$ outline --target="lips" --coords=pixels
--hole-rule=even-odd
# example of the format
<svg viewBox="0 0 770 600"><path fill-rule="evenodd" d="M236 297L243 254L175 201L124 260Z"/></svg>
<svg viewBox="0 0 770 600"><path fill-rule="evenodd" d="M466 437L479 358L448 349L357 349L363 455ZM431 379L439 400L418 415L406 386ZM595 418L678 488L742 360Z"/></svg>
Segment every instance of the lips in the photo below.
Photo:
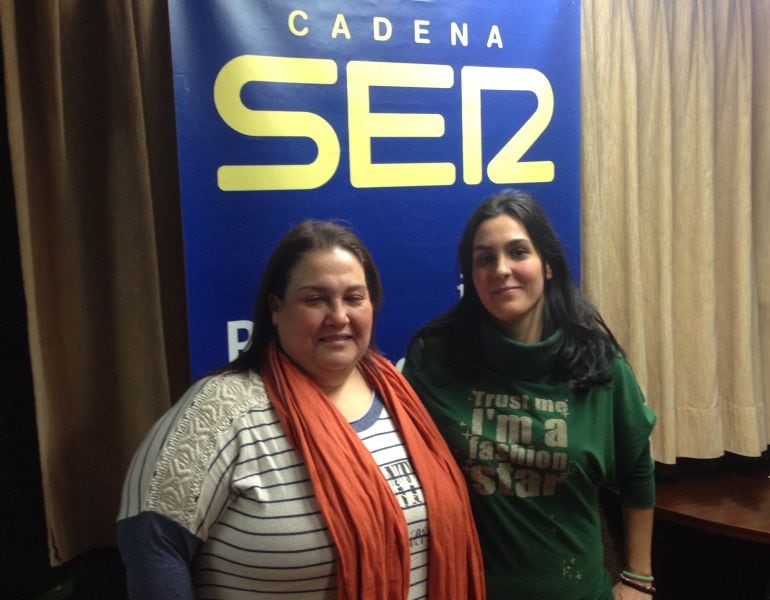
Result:
<svg viewBox="0 0 770 600"><path fill-rule="evenodd" d="M333 335L323 336L319 338L319 341L325 343L334 343L347 341L352 339L352 335L348 334L335 334Z"/></svg>
<svg viewBox="0 0 770 600"><path fill-rule="evenodd" d="M512 293L519 290L524 289L520 286L505 286L507 287L500 288L492 291L492 294L500 295L508 293Z"/></svg>

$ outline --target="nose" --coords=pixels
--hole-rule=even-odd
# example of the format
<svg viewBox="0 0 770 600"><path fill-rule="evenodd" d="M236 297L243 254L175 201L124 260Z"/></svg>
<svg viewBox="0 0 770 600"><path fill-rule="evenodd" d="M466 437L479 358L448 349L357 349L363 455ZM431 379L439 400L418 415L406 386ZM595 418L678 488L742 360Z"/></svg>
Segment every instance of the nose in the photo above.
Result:
<svg viewBox="0 0 770 600"><path fill-rule="evenodd" d="M345 304L341 300L336 300L331 302L325 319L328 325L343 326L347 324L349 320Z"/></svg>
<svg viewBox="0 0 770 600"><path fill-rule="evenodd" d="M496 257L494 268L495 266L495 274L502 277L509 275L511 273L511 269L509 263L504 254L501 254Z"/></svg>

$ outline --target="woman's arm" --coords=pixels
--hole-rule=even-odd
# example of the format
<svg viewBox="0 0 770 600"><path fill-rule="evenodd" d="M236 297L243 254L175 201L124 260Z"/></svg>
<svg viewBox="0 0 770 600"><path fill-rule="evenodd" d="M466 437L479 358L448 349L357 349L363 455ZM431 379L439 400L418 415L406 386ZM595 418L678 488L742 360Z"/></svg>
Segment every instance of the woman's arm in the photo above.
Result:
<svg viewBox="0 0 770 600"><path fill-rule="evenodd" d="M654 462L651 455L650 437L655 421L655 414L646 404L641 390L631 368L625 360L618 360L615 367L614 385L616 397L615 418L615 446L617 461L617 483L620 489L623 517L625 548L625 570L628 575L615 588L616 599L650 600L651 595L635 588L653 588L651 552L655 496Z"/></svg>
<svg viewBox="0 0 770 600"><path fill-rule="evenodd" d="M129 600L192 600L195 596L190 567L200 545L201 540L176 523L157 513L146 511L134 516L118 521L118 544L121 555L126 567L126 578Z"/></svg>
<svg viewBox="0 0 770 600"><path fill-rule="evenodd" d="M632 582L642 587L652 587L654 583L645 579L652 576L652 567L651 554L654 508L640 508L623 506L624 535L625 545L625 570ZM651 594L636 589L630 585L621 581L614 588L615 600L650 600Z"/></svg>

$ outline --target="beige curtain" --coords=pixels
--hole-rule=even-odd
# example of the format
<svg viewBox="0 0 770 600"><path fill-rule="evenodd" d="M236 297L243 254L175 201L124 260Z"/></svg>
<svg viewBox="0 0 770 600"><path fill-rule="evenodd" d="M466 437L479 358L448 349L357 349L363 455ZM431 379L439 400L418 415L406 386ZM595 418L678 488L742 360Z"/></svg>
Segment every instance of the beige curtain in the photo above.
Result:
<svg viewBox="0 0 770 600"><path fill-rule="evenodd" d="M165 2L116 0L0 1L9 137L25 288L46 514L53 565L97 546L112 545L122 480L131 456L140 439L186 383L187 367L183 276L168 24Z"/></svg>
<svg viewBox="0 0 770 600"><path fill-rule="evenodd" d="M674 463L677 457L715 458L727 451L754 457L763 452L770 442L770 146L770 0L583 0L582 112L583 284L588 295L597 303L626 350L659 420L653 437L654 455L659 462Z"/></svg>

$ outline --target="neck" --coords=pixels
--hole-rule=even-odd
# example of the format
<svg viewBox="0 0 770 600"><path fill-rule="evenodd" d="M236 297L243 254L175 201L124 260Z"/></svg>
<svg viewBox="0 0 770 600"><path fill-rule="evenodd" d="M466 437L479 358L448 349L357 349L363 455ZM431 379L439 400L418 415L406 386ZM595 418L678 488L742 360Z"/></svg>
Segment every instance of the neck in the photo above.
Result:
<svg viewBox="0 0 770 600"><path fill-rule="evenodd" d="M516 342L527 344L531 344L536 343L542 340L543 328L543 308L542 302L535 306L526 314L516 321L511 323L500 323L498 324L507 335Z"/></svg>
<svg viewBox="0 0 770 600"><path fill-rule="evenodd" d="M517 342L525 344L533 344L542 340L542 326L538 327L516 328L512 331L509 327L507 330L509 337Z"/></svg>
<svg viewBox="0 0 770 600"><path fill-rule="evenodd" d="M319 385L321 389L331 402L342 414L348 420L356 419L361 416L368 407L371 397L372 390L358 369L355 369L347 375L344 380L333 385Z"/></svg>

